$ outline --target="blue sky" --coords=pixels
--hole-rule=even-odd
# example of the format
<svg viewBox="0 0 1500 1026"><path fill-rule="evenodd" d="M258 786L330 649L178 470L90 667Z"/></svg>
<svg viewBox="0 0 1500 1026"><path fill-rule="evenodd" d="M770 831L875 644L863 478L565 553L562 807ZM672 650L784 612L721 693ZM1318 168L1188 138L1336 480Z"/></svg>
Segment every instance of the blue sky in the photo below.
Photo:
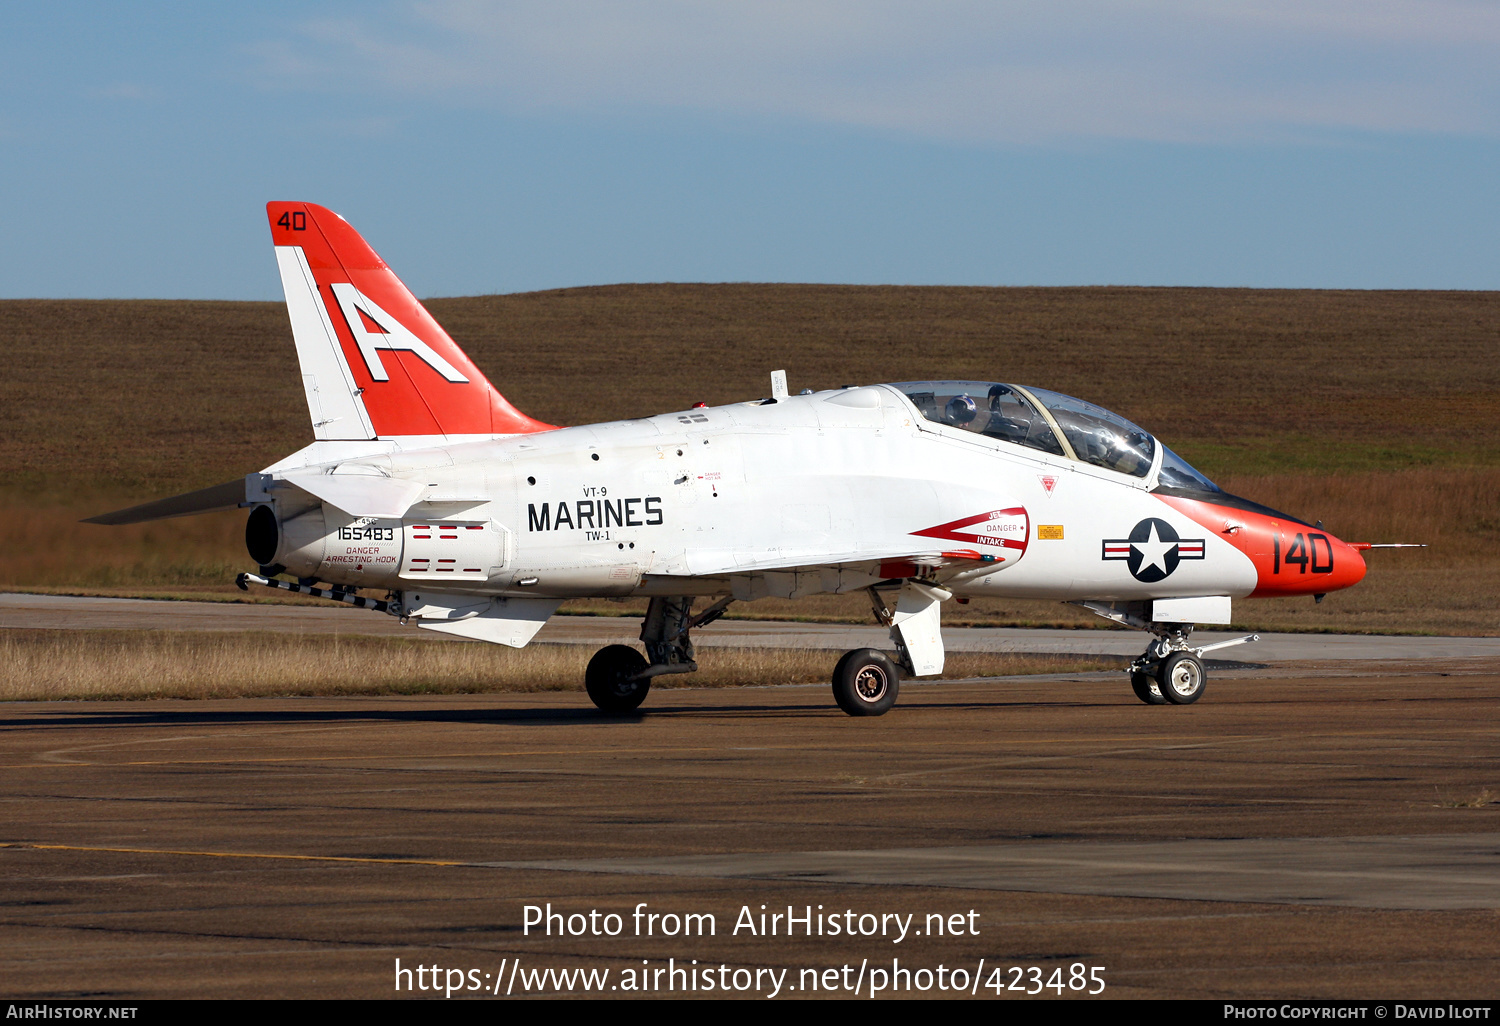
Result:
<svg viewBox="0 0 1500 1026"><path fill-rule="evenodd" d="M268 199L310 199L343 213L420 295L457 295L633 281L749 281L1017 285L1103 284L1495 289L1500 280L1500 3L1441 0L1260 0L1214 4L1168 0L909 3L757 0L515 3L436 0L420 3L80 4L7 5L0 40L0 297L280 298L262 207Z"/></svg>

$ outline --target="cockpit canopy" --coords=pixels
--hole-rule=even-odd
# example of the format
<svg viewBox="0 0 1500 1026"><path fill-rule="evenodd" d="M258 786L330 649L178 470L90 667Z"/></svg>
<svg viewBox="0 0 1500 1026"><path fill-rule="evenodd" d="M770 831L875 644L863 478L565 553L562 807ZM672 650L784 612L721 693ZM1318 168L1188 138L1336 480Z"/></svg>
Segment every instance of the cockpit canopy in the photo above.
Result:
<svg viewBox="0 0 1500 1026"><path fill-rule="evenodd" d="M1150 474L1159 444L1150 433L1119 416L1096 405L1045 389L999 383L962 381L894 382L927 420L1091 464L1143 479ZM1220 492L1218 487L1163 445L1159 486L1198 492Z"/></svg>

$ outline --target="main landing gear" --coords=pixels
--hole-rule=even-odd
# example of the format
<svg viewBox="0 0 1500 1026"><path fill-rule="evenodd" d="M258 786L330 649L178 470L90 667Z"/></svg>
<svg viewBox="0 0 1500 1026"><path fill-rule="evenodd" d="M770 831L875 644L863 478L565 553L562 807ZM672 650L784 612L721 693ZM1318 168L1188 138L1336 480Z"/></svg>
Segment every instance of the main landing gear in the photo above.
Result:
<svg viewBox="0 0 1500 1026"><path fill-rule="evenodd" d="M733 599L728 597L718 600L696 616L690 612L695 599L689 596L651 598L640 635L648 657L625 645L612 645L597 651L585 671L585 686L590 698L601 711L609 715L625 715L634 711L646 698L653 678L659 675L694 672L698 669L689 633L691 629L710 623L722 616Z"/></svg>
<svg viewBox="0 0 1500 1026"><path fill-rule="evenodd" d="M838 662L832 677L833 694L838 705L846 713L852 716L876 716L884 714L895 704L898 694L900 673L894 662L882 652L872 649L859 649L847 652Z"/></svg>
<svg viewBox="0 0 1500 1026"><path fill-rule="evenodd" d="M888 628L896 653L895 659L877 650L868 648L849 651L840 659L833 673L832 686L835 702L850 716L879 716L890 710L897 700L901 675L930 676L942 673L945 657L940 627L940 603L952 596L950 592L935 585L914 579L905 579L894 592L894 609L886 600L892 589L871 587L868 592L876 620Z"/></svg>
<svg viewBox="0 0 1500 1026"><path fill-rule="evenodd" d="M611 645L600 650L592 657L585 671L585 685L589 697L600 710L611 715L624 715L634 710L643 702L650 688L650 678L642 675L648 667L646 659L635 649L626 645Z"/></svg>
<svg viewBox="0 0 1500 1026"><path fill-rule="evenodd" d="M944 660L938 608L952 593L923 581L906 579L894 590L895 604L889 609L886 597L893 589L868 589L876 618L889 629L897 657L868 648L849 651L837 662L832 681L834 697L841 710L852 716L880 716L894 707L903 673L919 677L941 674ZM637 709L648 695L653 677L697 671L690 631L719 619L734 599L723 597L696 615L692 614L693 596L651 598L640 636L646 650L645 657L628 645L612 645L599 650L589 662L584 679L589 697L602 712L611 715L626 715Z"/></svg>

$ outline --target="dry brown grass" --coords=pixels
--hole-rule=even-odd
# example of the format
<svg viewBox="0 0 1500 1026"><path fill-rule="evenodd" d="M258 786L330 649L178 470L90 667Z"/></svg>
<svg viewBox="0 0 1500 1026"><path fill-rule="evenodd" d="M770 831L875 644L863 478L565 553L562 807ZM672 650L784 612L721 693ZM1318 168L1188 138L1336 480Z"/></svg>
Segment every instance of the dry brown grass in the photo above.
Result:
<svg viewBox="0 0 1500 1026"><path fill-rule="evenodd" d="M0 689L0 700L189 699L305 695L474 693L581 690L584 668L595 650L592 646L536 644L520 650L440 639L403 639L247 633L128 631L56 631L0 630L0 662L8 668ZM801 649L699 648L699 673L656 679L654 687L778 685L826 681L840 653ZM1119 669L1125 661L1106 657L957 653L949 656L946 678Z"/></svg>
<svg viewBox="0 0 1500 1026"><path fill-rule="evenodd" d="M1256 628L1500 632L1500 361L1493 356L1500 327L1500 293L1097 288L1022 289L737 285L631 285L430 301L430 308L512 402L534 416L557 423L587 423L762 395L770 368L787 367L793 388L924 377L967 377L1028 382L1090 398L1137 420L1230 489L1356 540L1429 542L1428 551L1372 553L1367 581L1314 607L1309 600L1240 604L1236 613ZM305 444L310 431L282 304L140 301L4 301L0 317L9 362L0 384L7 429L0 433L0 586L118 593L229 594L231 573L245 565L239 516L203 517L119 529L75 524L81 516L237 477ZM1092 625L1091 616L1051 603L978 602L954 613L954 622ZM831 598L738 607L737 614L865 619L859 604Z"/></svg>
<svg viewBox="0 0 1500 1026"><path fill-rule="evenodd" d="M1454 567L1497 558L1500 553L1500 467L1410 468L1395 471L1306 475L1224 475L1219 481L1222 487L1313 522L1320 519L1343 539L1354 541L1426 543L1430 550L1395 550L1369 554L1370 563L1382 567Z"/></svg>
<svg viewBox="0 0 1500 1026"><path fill-rule="evenodd" d="M752 285L629 285L436 300L428 306L499 388L524 411L554 423L588 423L763 395L769 369L786 366L793 388L943 376L1022 381L1081 395L1134 418L1211 473L1387 469L1391 465L1500 465L1500 365L1493 353L1500 322L1500 293L1098 288L1033 289ZM7 340L7 372L0 380L7 430L0 434L0 484L35 499L64 498L80 487L138 499L209 484L258 468L305 443L310 433L284 307L277 303L130 301L0 301L0 336Z"/></svg>
<svg viewBox="0 0 1500 1026"><path fill-rule="evenodd" d="M30 507L13 494L7 502L0 500L0 532L8 556L0 573L0 587L73 588L102 592L174 589L186 592L205 590L239 594L233 587L234 574L250 566L244 543L245 513L234 511L110 528L78 522L90 507L68 506Z"/></svg>
<svg viewBox="0 0 1500 1026"><path fill-rule="evenodd" d="M579 423L580 397L612 417L683 408L698 399L716 404L765 393L769 369L785 366L793 388L945 376L1034 383L1091 399L1141 422L1213 473L1250 467L1268 472L1288 462L1327 470L1330 454L1351 469L1379 469L1390 459L1459 458L1462 463L1500 462L1500 440L1486 430L1500 425L1500 362L1492 358L1500 316L1500 293L1378 292L1284 290L1095 288L1045 289L743 285L632 285L432 301L433 312L522 409L565 423Z"/></svg>

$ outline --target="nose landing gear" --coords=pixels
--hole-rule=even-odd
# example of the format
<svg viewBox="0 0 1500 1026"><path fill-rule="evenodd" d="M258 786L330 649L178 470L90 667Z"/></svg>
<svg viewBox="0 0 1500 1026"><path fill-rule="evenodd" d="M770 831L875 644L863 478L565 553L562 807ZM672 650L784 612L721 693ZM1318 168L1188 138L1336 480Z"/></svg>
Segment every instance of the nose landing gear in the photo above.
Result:
<svg viewBox="0 0 1500 1026"><path fill-rule="evenodd" d="M1149 705L1188 705L1200 699L1206 689L1207 673L1202 657L1206 652L1259 640L1258 634L1194 648L1189 647L1187 640L1193 624L1152 624L1148 629L1157 630L1158 636L1129 667L1132 689L1138 699Z"/></svg>
<svg viewBox="0 0 1500 1026"><path fill-rule="evenodd" d="M1134 628L1150 632L1156 636L1143 653L1128 666L1133 694L1147 705L1186 705L1198 701L1206 690L1207 674L1202 658L1207 652L1259 640L1259 635L1255 634L1199 647L1190 647L1188 639L1195 625L1188 623L1169 623L1148 621L1143 615L1146 603L1109 604L1093 602L1078 603L1104 617Z"/></svg>
<svg viewBox="0 0 1500 1026"><path fill-rule="evenodd" d="M1137 698L1149 705L1175 704L1180 705L1191 704L1201 697L1206 687L1206 672L1200 657L1202 649L1190 649L1186 640L1193 627L1189 624L1152 625L1162 629L1141 656L1134 660L1129 668L1133 690Z"/></svg>

